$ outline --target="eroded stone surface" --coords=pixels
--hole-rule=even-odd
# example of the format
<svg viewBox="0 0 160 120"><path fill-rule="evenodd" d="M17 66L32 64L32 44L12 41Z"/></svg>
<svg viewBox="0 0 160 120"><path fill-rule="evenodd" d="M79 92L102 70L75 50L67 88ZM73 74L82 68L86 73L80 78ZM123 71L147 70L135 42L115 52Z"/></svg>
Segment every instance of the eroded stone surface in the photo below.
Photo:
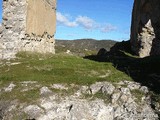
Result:
<svg viewBox="0 0 160 120"><path fill-rule="evenodd" d="M42 95L43 96L52 94L52 91L47 87L42 87L40 90L40 95Z"/></svg>
<svg viewBox="0 0 160 120"><path fill-rule="evenodd" d="M160 21L160 12L159 14L160 8L160 1L158 0L135 0L134 3L133 11L132 16L131 35L131 43L132 49L135 53L141 57L144 57L152 55L159 55L160 53L160 30L159 28L160 24L159 19Z"/></svg>
<svg viewBox="0 0 160 120"><path fill-rule="evenodd" d="M89 86L79 86L77 90L71 95L65 95L62 93L66 91L53 92L50 87L45 87L38 88L40 97L38 98L33 98L34 104L33 102L29 103L24 103L14 102L9 103L9 99L7 105L5 101L0 101L1 109L0 113L0 117L5 120L6 119L13 119L15 116L11 113L20 113L16 117L18 119L25 119L48 120L103 120L128 120L137 119L156 120L158 116L155 112L151 107L151 99L147 92L145 93L147 87L138 85L140 84L133 82L124 81L114 85L113 83L105 82L98 82ZM131 89L127 87L129 85L134 86L135 90L137 88L143 88L144 93L141 99L137 98L132 92L133 88L131 86ZM52 86L63 86L63 84L49 85ZM34 85L38 83L32 82L34 83L29 82L29 83ZM68 89L73 89L72 86L68 86ZM95 92L86 92L90 89ZM96 94L102 95L100 96L97 99ZM105 102L107 98L111 101ZM80 93L80 96L77 96L76 93ZM104 90L103 92L102 88L108 88ZM6 93L6 91L2 91L1 93ZM23 117L23 111L26 114ZM110 95L108 98L103 97ZM20 83L27 83L25 81ZM135 101L139 99L139 102ZM26 86L21 86L22 88ZM86 98L86 94L88 97ZM136 90L142 90L138 89Z"/></svg>
<svg viewBox="0 0 160 120"><path fill-rule="evenodd" d="M56 0L20 0L22 1L16 0L3 0L3 19L2 24L0 27L0 58L3 59L7 59L14 58L16 53L19 51L31 51L43 53L47 53L47 52L51 53L55 53L54 44L55 43L54 38L56 22Z"/></svg>
<svg viewBox="0 0 160 120"><path fill-rule="evenodd" d="M44 110L43 112L43 108L42 110L39 106L35 105L31 105L27 106L25 109L24 107L24 112L33 117L33 118L37 118L38 117L42 114L43 114Z"/></svg>
<svg viewBox="0 0 160 120"><path fill-rule="evenodd" d="M4 88L4 91L6 92L10 92L17 86L15 84L11 83L8 87Z"/></svg>

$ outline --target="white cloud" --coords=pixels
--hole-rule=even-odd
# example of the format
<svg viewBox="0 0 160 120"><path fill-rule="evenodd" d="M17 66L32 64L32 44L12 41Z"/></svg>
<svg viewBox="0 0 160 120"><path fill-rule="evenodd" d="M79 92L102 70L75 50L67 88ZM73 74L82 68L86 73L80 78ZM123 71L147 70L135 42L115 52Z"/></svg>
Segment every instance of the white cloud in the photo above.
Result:
<svg viewBox="0 0 160 120"><path fill-rule="evenodd" d="M74 27L78 26L76 22L74 21L71 22L68 17L67 15L63 15L62 13L58 12L57 12L56 16L57 14L57 22L60 24L70 27Z"/></svg>
<svg viewBox="0 0 160 120"><path fill-rule="evenodd" d="M73 18L71 16L67 14L68 15L63 14L59 12L57 12L57 23L61 25L63 25L69 27L75 27L79 26L84 28L86 30L91 30L96 29L102 32L104 32L104 33L113 31L117 29L117 27L110 24L102 24L98 23L94 20L86 16L81 16L81 15L75 18L75 20L71 21L70 18Z"/></svg>
<svg viewBox="0 0 160 120"><path fill-rule="evenodd" d="M96 25L96 22L92 19L86 16L78 16L75 21L77 22L75 23L77 23L83 27L88 30L94 29Z"/></svg>
<svg viewBox="0 0 160 120"><path fill-rule="evenodd" d="M105 25L100 28L102 33L103 31L104 33L114 31L118 28L117 27L110 24L106 24L108 25Z"/></svg>
<svg viewBox="0 0 160 120"><path fill-rule="evenodd" d="M67 36L72 37L77 36L77 34L75 33L70 33L72 34L67 34Z"/></svg>

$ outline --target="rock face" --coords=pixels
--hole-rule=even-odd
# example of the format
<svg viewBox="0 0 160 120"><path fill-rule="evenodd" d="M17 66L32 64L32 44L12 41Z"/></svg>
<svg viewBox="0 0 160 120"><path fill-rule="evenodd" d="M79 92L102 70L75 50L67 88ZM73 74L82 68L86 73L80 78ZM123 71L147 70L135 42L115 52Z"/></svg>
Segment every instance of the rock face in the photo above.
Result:
<svg viewBox="0 0 160 120"><path fill-rule="evenodd" d="M0 27L0 58L3 59L14 58L16 53L19 51L31 51L43 53L49 52L50 53L55 53L54 44L54 37L56 26L56 0L20 0L22 1L16 0L3 0L3 19L2 24Z"/></svg>
<svg viewBox="0 0 160 120"><path fill-rule="evenodd" d="M160 25L160 12L159 14L160 8L160 1L158 0L135 0L134 3L133 11L132 16L131 35L131 43L132 49L135 53L141 57L149 56L152 55L156 55L160 54L160 31L159 27Z"/></svg>

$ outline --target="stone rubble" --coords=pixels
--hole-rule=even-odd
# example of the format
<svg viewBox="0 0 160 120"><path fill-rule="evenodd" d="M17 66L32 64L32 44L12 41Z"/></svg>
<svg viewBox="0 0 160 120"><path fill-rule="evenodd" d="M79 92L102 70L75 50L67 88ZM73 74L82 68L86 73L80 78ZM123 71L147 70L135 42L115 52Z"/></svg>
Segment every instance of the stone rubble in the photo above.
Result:
<svg viewBox="0 0 160 120"><path fill-rule="evenodd" d="M63 90L68 90L68 86L67 88L66 85L58 84L54 84L50 86L52 87L51 88Z"/></svg>
<svg viewBox="0 0 160 120"><path fill-rule="evenodd" d="M10 92L17 86L15 84L11 83L8 87L4 88L3 88L5 92Z"/></svg>
<svg viewBox="0 0 160 120"><path fill-rule="evenodd" d="M42 114L44 113L43 108L42 110L39 106L35 105L31 105L27 106L25 109L24 107L24 112L30 115L32 115L33 118L37 118L38 117Z"/></svg>
<svg viewBox="0 0 160 120"><path fill-rule="evenodd" d="M44 96L50 94L52 94L52 91L47 87L42 87L40 90L40 95Z"/></svg>
<svg viewBox="0 0 160 120"><path fill-rule="evenodd" d="M5 111L3 111L3 115L0 114L2 119L14 117L12 116L5 117L12 111L16 111L24 112L28 117L24 119L48 120L116 120L135 120L133 119L157 120L158 116L155 111L151 107L151 99L148 95L149 92L147 87L141 85L135 82L122 81L118 83L102 82L97 82L89 86L79 86L77 90L72 95L68 95L62 96L62 95L51 90L53 86L57 86L57 90L64 90L59 88L64 88L64 84L54 84L49 87L46 86L39 88L39 92L40 98L36 99L35 103L22 104L24 103L19 103L20 108L12 104L8 105L8 108L5 108ZM144 93L140 99L132 94L133 89L135 90L139 90ZM70 86L65 86L69 88L66 90L73 89L74 85ZM102 99L101 97L96 97L96 94L102 94ZM111 96L107 98L104 98L103 97L104 96ZM22 114L19 114L20 119ZM106 102L108 98L110 100ZM78 92L80 94L77 96ZM87 95L89 97L84 97ZM135 100L139 100L138 102ZM6 91L1 91L4 92ZM65 91L60 91L63 92Z"/></svg>

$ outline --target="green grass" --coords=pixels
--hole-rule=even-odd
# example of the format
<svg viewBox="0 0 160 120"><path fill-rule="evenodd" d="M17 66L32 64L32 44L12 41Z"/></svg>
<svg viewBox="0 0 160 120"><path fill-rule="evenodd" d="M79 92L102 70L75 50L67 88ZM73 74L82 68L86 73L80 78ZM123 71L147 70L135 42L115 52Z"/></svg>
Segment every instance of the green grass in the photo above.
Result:
<svg viewBox="0 0 160 120"><path fill-rule="evenodd" d="M136 99L135 101L138 103L141 103L142 97L144 97L145 93L138 89L133 90L131 91L132 95L134 95Z"/></svg>
<svg viewBox="0 0 160 120"><path fill-rule="evenodd" d="M123 55L125 55L132 58L140 58L140 57L132 54L128 52L121 50L119 51L125 54Z"/></svg>
<svg viewBox="0 0 160 120"><path fill-rule="evenodd" d="M74 56L62 54L52 55L50 54L44 55L36 53L28 53L22 52L17 54L17 59L11 61L11 63L15 63L20 62L20 64L12 65L7 65L5 61L3 61L3 66L0 67L0 85L2 85L6 83L14 82L27 81L37 81L42 84L45 85L56 83L64 83L71 84L71 83L83 85L84 84L86 85L91 84L97 81L107 81L118 82L122 80L131 80L131 78L124 73L119 71L115 68L112 65L112 63L102 62L97 62L81 58L81 57ZM109 75L103 78L99 77L106 74L109 71L111 71Z"/></svg>
<svg viewBox="0 0 160 120"><path fill-rule="evenodd" d="M13 93L8 92L4 92L1 94L0 95L1 96L0 99L2 101L10 100L14 100L18 99L19 101L23 103L23 102L32 103L32 104L37 102L36 99L37 101L39 97L40 98L39 90L37 89L30 90L25 92L21 92L21 89L20 91L17 87L17 89L15 89L11 92Z"/></svg>
<svg viewBox="0 0 160 120"><path fill-rule="evenodd" d="M103 92L99 92L95 94L94 97L96 98L103 99L106 104L110 103L111 101L111 96L107 94L101 93Z"/></svg>

